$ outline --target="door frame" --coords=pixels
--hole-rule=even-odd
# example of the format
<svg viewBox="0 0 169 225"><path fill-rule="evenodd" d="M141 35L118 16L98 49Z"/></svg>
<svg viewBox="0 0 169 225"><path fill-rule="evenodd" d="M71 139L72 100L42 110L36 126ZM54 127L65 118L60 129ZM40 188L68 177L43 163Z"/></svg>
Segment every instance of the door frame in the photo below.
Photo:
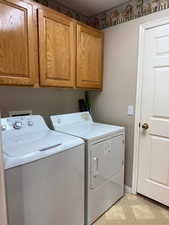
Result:
<svg viewBox="0 0 169 225"><path fill-rule="evenodd" d="M139 41L138 58L138 62L137 79L136 98L135 114L134 133L134 148L133 163L132 182L132 192L133 194L137 194L137 188L138 174L139 154L140 148L139 150L140 131L140 127L139 127L141 119L141 111L142 95L143 72L142 74L143 67L143 59L144 53L143 49L144 45L144 35L146 30L157 27L162 25L169 24L169 17L165 17L161 19L160 19L150 22L145 23L140 25L139 34Z"/></svg>

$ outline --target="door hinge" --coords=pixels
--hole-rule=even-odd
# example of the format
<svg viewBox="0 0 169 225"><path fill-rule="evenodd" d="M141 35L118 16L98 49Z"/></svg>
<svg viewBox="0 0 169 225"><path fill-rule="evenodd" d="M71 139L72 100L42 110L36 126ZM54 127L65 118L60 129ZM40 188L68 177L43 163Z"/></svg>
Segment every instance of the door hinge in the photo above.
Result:
<svg viewBox="0 0 169 225"><path fill-rule="evenodd" d="M139 121L139 129L141 127L141 123Z"/></svg>

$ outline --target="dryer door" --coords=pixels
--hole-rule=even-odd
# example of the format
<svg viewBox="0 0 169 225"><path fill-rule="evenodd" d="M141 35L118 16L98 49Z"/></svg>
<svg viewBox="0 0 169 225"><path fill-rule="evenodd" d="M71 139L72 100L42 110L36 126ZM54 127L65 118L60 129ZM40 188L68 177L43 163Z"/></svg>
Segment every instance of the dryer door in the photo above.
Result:
<svg viewBox="0 0 169 225"><path fill-rule="evenodd" d="M101 142L96 143L91 146L90 157L90 188L93 189L99 186L104 183L117 173L118 173L123 166L124 158L124 152L123 135L122 135L115 137L110 138L112 139L105 140Z"/></svg>

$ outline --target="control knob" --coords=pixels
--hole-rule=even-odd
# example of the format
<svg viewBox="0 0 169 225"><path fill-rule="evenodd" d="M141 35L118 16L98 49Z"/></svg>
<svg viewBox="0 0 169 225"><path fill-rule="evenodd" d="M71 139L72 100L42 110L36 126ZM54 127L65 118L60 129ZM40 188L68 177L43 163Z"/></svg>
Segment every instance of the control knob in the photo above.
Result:
<svg viewBox="0 0 169 225"><path fill-rule="evenodd" d="M7 127L5 126L7 125L1 125L1 130L4 131L5 131Z"/></svg>
<svg viewBox="0 0 169 225"><path fill-rule="evenodd" d="M22 125L22 122L21 121L17 121L13 124L13 128L16 129L21 129Z"/></svg>
<svg viewBox="0 0 169 225"><path fill-rule="evenodd" d="M28 121L28 126L33 126L33 121L29 120Z"/></svg>

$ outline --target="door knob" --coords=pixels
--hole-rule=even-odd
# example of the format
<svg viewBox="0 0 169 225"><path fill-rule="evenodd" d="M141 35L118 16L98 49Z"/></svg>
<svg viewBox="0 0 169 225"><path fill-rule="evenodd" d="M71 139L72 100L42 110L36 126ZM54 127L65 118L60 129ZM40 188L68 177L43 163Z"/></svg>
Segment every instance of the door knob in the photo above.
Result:
<svg viewBox="0 0 169 225"><path fill-rule="evenodd" d="M148 123L144 123L142 126L143 129L147 130L149 127Z"/></svg>

